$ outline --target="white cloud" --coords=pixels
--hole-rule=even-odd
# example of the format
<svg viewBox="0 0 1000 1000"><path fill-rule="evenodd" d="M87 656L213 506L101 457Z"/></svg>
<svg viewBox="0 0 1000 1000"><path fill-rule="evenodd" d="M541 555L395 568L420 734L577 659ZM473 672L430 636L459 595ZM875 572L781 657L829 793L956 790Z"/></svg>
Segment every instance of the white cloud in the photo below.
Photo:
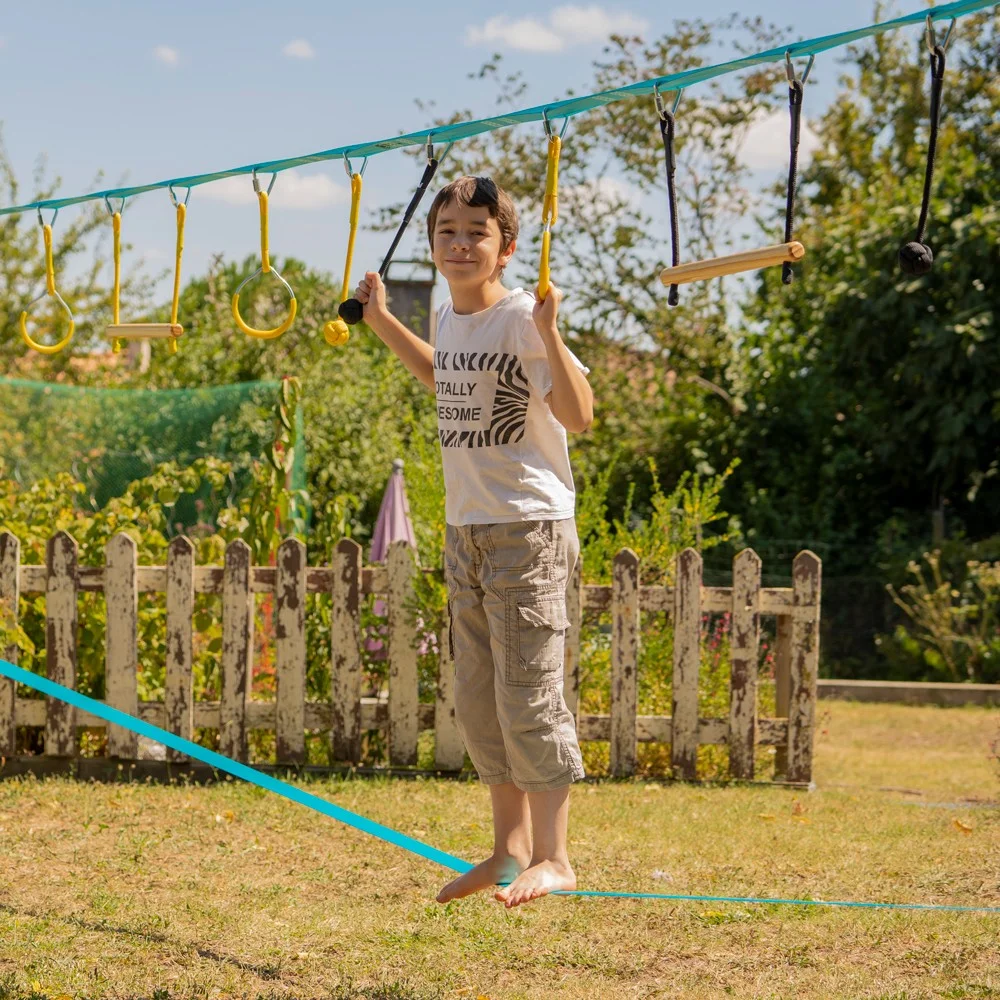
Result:
<svg viewBox="0 0 1000 1000"><path fill-rule="evenodd" d="M269 201L270 206L282 209L316 209L349 202L351 194L346 186L337 184L326 174L301 175L293 171L284 171L278 176ZM222 179L204 186L198 192L211 199L237 205L255 204L257 200L249 174ZM270 181L270 174L263 174L258 177L263 190Z"/></svg>
<svg viewBox="0 0 1000 1000"><path fill-rule="evenodd" d="M172 68L177 66L179 61L179 51L166 45L159 45L154 48L153 55L156 60L165 65Z"/></svg>
<svg viewBox="0 0 1000 1000"><path fill-rule="evenodd" d="M588 6L566 5L558 7L550 12L545 23L531 16L512 21L503 15L490 18L481 26L469 25L466 30L465 41L467 45L500 45L524 51L541 52L555 52L576 45L602 41L612 34L643 34L648 28L648 21L626 12L608 11L594 4Z"/></svg>
<svg viewBox="0 0 1000 1000"><path fill-rule="evenodd" d="M315 59L316 53L312 45L307 41L303 39L297 39L288 43L283 47L282 52L285 56L300 59Z"/></svg>
<svg viewBox="0 0 1000 1000"><path fill-rule="evenodd" d="M749 127L740 155L741 161L752 170L774 170L787 165L789 158L789 135L790 123L787 111L777 111L760 118ZM819 138L803 118L800 137L799 166L805 165L821 144Z"/></svg>

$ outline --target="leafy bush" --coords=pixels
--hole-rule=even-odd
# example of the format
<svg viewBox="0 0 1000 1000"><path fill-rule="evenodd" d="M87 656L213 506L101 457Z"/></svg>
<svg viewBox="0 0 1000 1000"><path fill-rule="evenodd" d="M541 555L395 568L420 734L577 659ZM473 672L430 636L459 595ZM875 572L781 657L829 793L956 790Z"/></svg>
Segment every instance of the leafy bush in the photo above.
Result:
<svg viewBox="0 0 1000 1000"><path fill-rule="evenodd" d="M897 589L890 584L887 588L893 600L912 622L911 627L901 623L890 636L881 635L876 642L895 672L930 673L934 680L954 682L1000 683L1000 564L971 560L966 563L964 578L954 583L943 573L940 550L924 554L925 567L916 562L909 563L909 572L916 580Z"/></svg>

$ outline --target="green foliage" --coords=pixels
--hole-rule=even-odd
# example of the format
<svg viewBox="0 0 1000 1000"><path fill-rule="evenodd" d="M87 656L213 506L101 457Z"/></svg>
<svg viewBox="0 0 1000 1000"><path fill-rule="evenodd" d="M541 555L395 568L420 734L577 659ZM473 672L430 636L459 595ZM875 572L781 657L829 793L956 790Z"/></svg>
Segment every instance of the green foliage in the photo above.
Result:
<svg viewBox="0 0 1000 1000"><path fill-rule="evenodd" d="M816 127L823 144L803 176L798 226L809 253L793 286L783 289L777 272L763 274L748 316L757 323L746 336L749 421L736 424L735 446L742 455L754 454L734 480L750 535L821 538L832 545L829 572L873 566L878 536L890 518L908 527L920 552L929 542L930 511L947 509L951 528L978 537L993 530L1000 507L995 423L1000 413L1000 392L992 375L1000 362L996 291L1000 277L999 157L997 140L1000 14L990 13L964 19L950 60L929 233L936 258L932 273L918 280L900 273L895 257L899 245L912 237L922 191L927 138L927 55L921 41L895 33L850 51L850 71L837 98Z"/></svg>
<svg viewBox="0 0 1000 1000"><path fill-rule="evenodd" d="M954 583L942 573L940 551L924 553L925 567L913 561L908 568L915 581L898 590L890 585L888 589L894 601L912 622L912 627L898 625L892 636L879 636L880 650L896 668L904 660L912 668L917 664L936 679L952 682L1000 683L1000 562L986 563L969 560L962 581Z"/></svg>
<svg viewBox="0 0 1000 1000"><path fill-rule="evenodd" d="M76 322L76 331L68 349L54 356L35 360L51 377L63 377L69 372L72 358L85 354L103 339L104 330L111 319L111 288L102 280L108 277L107 249L111 240L111 222L102 202L94 202L60 216L53 228L53 257L57 289L72 311ZM10 374L26 350L17 326L20 313L46 289L46 269L41 229L35 215L0 217L0 374ZM60 181L47 179L45 159L39 158L29 189L25 192L15 175L5 146L0 136L0 187L4 204L10 205L55 197ZM30 308L29 329L35 340L48 344L62 338L66 328L67 318L51 297L45 296ZM152 282L147 275L127 272L122 280L121 299L124 308L141 308L148 303ZM94 188L106 187L100 172L91 183ZM90 256L90 261L81 268L79 258ZM122 253L128 253L132 246L125 242ZM44 221L51 222L51 213L46 212Z"/></svg>
<svg viewBox="0 0 1000 1000"><path fill-rule="evenodd" d="M734 543L739 540L739 523L719 508L724 484L738 463L734 462L723 474L702 479L698 474L683 473L670 493L664 494L655 462L650 458L648 465L652 481L648 518L641 520L633 516L634 482L630 487L622 516L609 519L607 493L614 469L609 465L593 481L586 477L578 498L578 527L583 555L583 575L586 583L610 583L614 557L623 548L629 548L640 557L643 584L671 584L676 556L688 546L704 552L726 542ZM726 525L720 533L706 535L705 528L721 521Z"/></svg>

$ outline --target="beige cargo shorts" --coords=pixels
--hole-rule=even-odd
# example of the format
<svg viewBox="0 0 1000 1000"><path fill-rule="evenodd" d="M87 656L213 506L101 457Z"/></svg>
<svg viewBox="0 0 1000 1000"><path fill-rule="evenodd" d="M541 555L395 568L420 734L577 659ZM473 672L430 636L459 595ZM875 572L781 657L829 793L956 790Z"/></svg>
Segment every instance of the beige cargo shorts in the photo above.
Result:
<svg viewBox="0 0 1000 1000"><path fill-rule="evenodd" d="M585 776L573 715L568 709L563 696L565 642L567 629L566 590L580 552L575 518L458 526L446 525L445 565L449 599L451 653L455 666L456 723L481 781L487 784L513 783L524 792L557 789Z"/></svg>

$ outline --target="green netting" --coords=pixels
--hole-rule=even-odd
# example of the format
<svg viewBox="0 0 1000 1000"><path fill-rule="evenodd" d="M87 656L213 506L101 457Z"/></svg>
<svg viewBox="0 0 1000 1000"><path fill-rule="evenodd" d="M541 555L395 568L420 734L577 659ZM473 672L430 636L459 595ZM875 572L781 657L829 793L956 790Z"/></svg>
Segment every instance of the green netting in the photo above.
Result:
<svg viewBox="0 0 1000 1000"><path fill-rule="evenodd" d="M252 461L262 458L275 440L274 408L280 393L281 382L263 381L194 389L165 390L92 388L0 378L0 459L5 477L27 486L65 471L87 486L89 502L96 509L125 492L131 482L149 475L157 465L171 460L185 467L201 457L216 457L233 466L232 490L221 502L234 502L248 482ZM289 486L294 489L305 489L305 453L301 408L297 410L296 457ZM180 504L176 513L182 524L195 519L194 503L186 515ZM205 510L199 518L213 518L216 511Z"/></svg>

